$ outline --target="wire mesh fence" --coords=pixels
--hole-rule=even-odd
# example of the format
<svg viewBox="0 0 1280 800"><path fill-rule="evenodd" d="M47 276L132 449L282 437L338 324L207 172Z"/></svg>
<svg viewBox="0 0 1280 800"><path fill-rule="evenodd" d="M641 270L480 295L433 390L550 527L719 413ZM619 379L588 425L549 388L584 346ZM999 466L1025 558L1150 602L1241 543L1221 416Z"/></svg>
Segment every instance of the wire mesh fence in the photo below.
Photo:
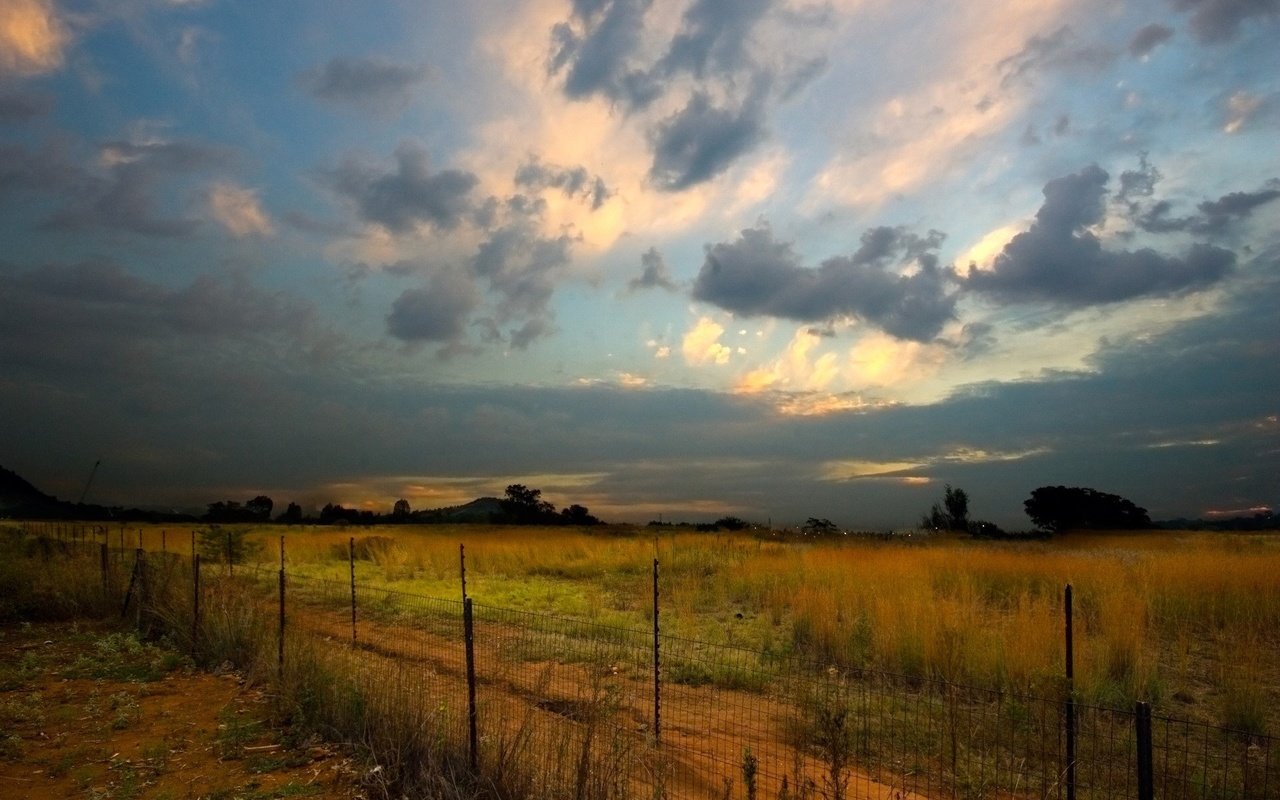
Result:
<svg viewBox="0 0 1280 800"><path fill-rule="evenodd" d="M1275 738L1134 710L1076 703L1067 683L1058 691L1035 695L966 686L922 676L843 668L792 656L676 637L653 630L642 630L373 587L357 581L305 577L260 564L201 564L195 554L155 553L99 539L46 549L97 564L103 596L140 627L167 624L192 651L219 642L219 653L278 652L276 681L337 733L359 729L378 759L444 762L501 784L500 796L620 799L638 797L812 800L939 798L1166 798L1170 800L1265 800L1280 796L1272 755Z"/></svg>

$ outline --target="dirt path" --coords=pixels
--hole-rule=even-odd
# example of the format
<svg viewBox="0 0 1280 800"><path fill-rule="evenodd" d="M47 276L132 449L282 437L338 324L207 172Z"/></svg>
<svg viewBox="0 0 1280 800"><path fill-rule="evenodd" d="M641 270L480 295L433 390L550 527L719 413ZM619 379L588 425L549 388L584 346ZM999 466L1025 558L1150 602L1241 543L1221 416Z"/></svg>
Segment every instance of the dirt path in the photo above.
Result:
<svg viewBox="0 0 1280 800"><path fill-rule="evenodd" d="M782 795L785 775L788 797L804 796L806 782L810 796L832 795L828 766L792 746L795 708L790 699L761 693L663 683L661 747L652 748L652 673L626 658L634 644L622 642L599 646L595 653L567 655L575 644L559 633L496 621L477 611L475 652L481 737L515 736L524 728L555 748L579 748L586 729L597 727L607 730L614 747L628 751L627 764L643 797L661 779L669 797L747 797L742 765L747 754L756 761L755 797L765 800ZM358 622L356 649L372 671L394 676L426 701L466 709L465 656L459 619L450 619L447 611L432 619L411 624L391 623L385 607L377 620L363 614ZM350 610L330 610L296 601L289 610L289 628L351 648ZM843 796L852 800L918 800L921 796L848 769Z"/></svg>
<svg viewBox="0 0 1280 800"><path fill-rule="evenodd" d="M271 727L266 698L232 673L216 676L192 670L180 656L95 625L61 623L0 626L0 796L9 800L63 800L67 798L183 800L198 798L258 800L292 797L332 800L361 798L355 765L331 746L289 740L289 731Z"/></svg>

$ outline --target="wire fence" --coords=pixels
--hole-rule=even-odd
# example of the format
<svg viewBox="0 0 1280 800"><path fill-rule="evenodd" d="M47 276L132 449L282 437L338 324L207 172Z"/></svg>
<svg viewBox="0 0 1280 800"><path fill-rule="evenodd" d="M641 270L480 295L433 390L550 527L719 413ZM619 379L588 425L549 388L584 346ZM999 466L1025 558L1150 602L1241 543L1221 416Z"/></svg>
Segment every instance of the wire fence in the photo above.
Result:
<svg viewBox="0 0 1280 800"><path fill-rule="evenodd" d="M1030 695L870 670L843 669L801 658L671 636L661 632L655 560L655 612L651 631L484 605L466 596L446 600L360 584L353 565L349 582L305 577L261 564L200 565L200 557L82 540L60 550L98 561L103 595L142 630L183 615L192 652L213 643L229 620L251 615L259 652L276 652L276 681L302 683L289 667L321 653L336 670L317 705L352 707L396 720L397 736L422 739L420 748L391 753L452 752L472 776L501 776L504 796L613 800L632 797L808 800L960 798L1263 800L1280 796L1280 780L1271 759L1275 738L1151 713L1145 702L1125 710L1077 703L1066 680L1057 693Z"/></svg>

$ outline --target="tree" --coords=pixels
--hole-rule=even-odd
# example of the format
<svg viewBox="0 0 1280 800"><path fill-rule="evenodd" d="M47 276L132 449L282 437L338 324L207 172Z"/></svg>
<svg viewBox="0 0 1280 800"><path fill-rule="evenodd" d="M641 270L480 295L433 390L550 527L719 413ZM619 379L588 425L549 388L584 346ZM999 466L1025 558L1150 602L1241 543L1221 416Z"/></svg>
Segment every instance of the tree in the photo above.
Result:
<svg viewBox="0 0 1280 800"><path fill-rule="evenodd" d="M499 501L504 511L515 522L522 524L533 524L555 520L555 509L554 505L541 499L541 490L527 487L521 484L514 484L506 487L504 500Z"/></svg>
<svg viewBox="0 0 1280 800"><path fill-rule="evenodd" d="M402 498L396 501L393 507L393 517L402 520L408 518L411 512L410 504L407 500Z"/></svg>
<svg viewBox="0 0 1280 800"><path fill-rule="evenodd" d="M590 514L587 507L577 504L573 504L560 511L563 523L571 525L596 525L601 524L601 520Z"/></svg>
<svg viewBox="0 0 1280 800"><path fill-rule="evenodd" d="M825 518L817 518L809 517L802 527L803 534L810 536L823 536L832 535L838 532L838 528L835 523Z"/></svg>
<svg viewBox="0 0 1280 800"><path fill-rule="evenodd" d="M1032 522L1038 527L1055 533L1073 529L1138 529L1150 527L1151 523L1147 511L1122 497L1088 488L1057 486L1046 486L1035 489L1024 503L1024 507Z"/></svg>
<svg viewBox="0 0 1280 800"><path fill-rule="evenodd" d="M963 489L953 489L949 484L945 486L944 497L944 504L950 523L950 530L967 530L968 524L968 495Z"/></svg>
<svg viewBox="0 0 1280 800"><path fill-rule="evenodd" d="M277 517L277 521L287 524L297 524L302 522L303 515L301 507L295 502L290 502L284 512Z"/></svg>
<svg viewBox="0 0 1280 800"><path fill-rule="evenodd" d="M930 512L922 517L921 522L922 527L938 530L963 531L968 530L968 494L962 489L953 489L948 483L945 487L942 506L936 503L932 505Z"/></svg>
<svg viewBox="0 0 1280 800"><path fill-rule="evenodd" d="M270 514L274 505L272 499L264 495L260 495L245 503L244 508L246 513L253 518L257 520L266 520L270 518Z"/></svg>

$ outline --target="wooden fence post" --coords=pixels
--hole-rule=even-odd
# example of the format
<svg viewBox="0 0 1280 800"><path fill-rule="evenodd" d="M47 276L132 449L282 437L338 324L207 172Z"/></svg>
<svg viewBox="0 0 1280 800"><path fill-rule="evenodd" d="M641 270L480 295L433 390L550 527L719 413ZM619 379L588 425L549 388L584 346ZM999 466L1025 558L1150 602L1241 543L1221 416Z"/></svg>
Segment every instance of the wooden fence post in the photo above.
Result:
<svg viewBox="0 0 1280 800"><path fill-rule="evenodd" d="M351 636L352 646L355 647L357 643L357 597L355 567L354 544L354 537L349 537L349 558L350 580L351 608Z"/></svg>
<svg viewBox="0 0 1280 800"><path fill-rule="evenodd" d="M464 638L467 682L468 688L468 728L470 765L473 772L478 772L478 724L476 698L476 684L474 650L474 628L472 602L470 598L464 601L463 609L464 613Z"/></svg>
<svg viewBox="0 0 1280 800"><path fill-rule="evenodd" d="M1064 591L1066 696L1065 705L1066 747L1066 759L1065 780L1067 800L1076 800L1076 715L1074 683L1074 675L1072 586L1067 584Z"/></svg>
<svg viewBox="0 0 1280 800"><path fill-rule="evenodd" d="M654 719L653 728L655 745L660 745L661 723L660 639L659 608L659 560L654 557L653 564L653 690L654 702L653 713Z"/></svg>
<svg viewBox="0 0 1280 800"><path fill-rule="evenodd" d="M1137 778L1138 800L1154 800L1154 781L1152 743L1152 726L1151 709L1149 703L1138 701L1135 710L1135 727L1137 751Z"/></svg>

